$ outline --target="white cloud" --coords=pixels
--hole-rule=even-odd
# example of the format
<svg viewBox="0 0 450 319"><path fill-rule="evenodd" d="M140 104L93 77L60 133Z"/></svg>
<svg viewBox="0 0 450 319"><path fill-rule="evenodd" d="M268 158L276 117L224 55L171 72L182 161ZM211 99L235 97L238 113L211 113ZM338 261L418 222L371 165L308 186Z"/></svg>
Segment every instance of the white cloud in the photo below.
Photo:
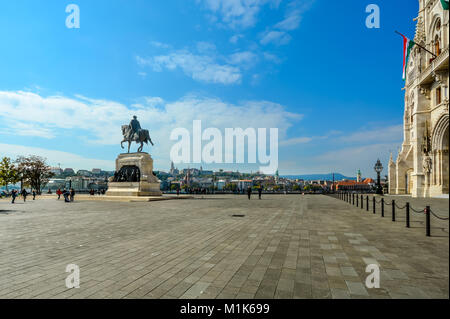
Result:
<svg viewBox="0 0 450 319"><path fill-rule="evenodd" d="M273 31L268 31L264 33L263 34L260 43L264 45L271 43L278 45L285 45L289 43L292 37L290 35L283 31L275 31L271 30Z"/></svg>
<svg viewBox="0 0 450 319"><path fill-rule="evenodd" d="M330 167L335 167L335 171L341 172L345 174L351 174L355 175L355 172L359 169L361 169L364 176L366 177L375 175L373 167L379 157L385 167L385 170L383 174L387 174L387 166L389 155L389 150L395 149L398 145L397 143L379 143L377 144L373 144L355 147L349 147L333 151L329 151L316 157L309 159L308 162L313 164L316 169L325 168L330 169Z"/></svg>
<svg viewBox="0 0 450 319"><path fill-rule="evenodd" d="M151 41L150 44L155 47L157 48L166 49L170 48L171 46L168 44L157 41Z"/></svg>
<svg viewBox="0 0 450 319"><path fill-rule="evenodd" d="M92 142L106 144L113 138L120 138L120 132L116 132L110 125L111 121L116 121L120 119L121 115L130 113L130 110L120 103L110 101L89 99L82 96L76 96L76 98L69 98L62 96L54 96L44 97L32 92L16 91L0 91L0 116L2 121L17 121L17 118L29 128L21 131L21 127L13 126L16 129L15 134L24 134L36 136L34 131L46 132L47 137L53 137L55 133L55 128L74 130L72 129L78 129L84 132L80 134L91 135L95 136ZM28 130L32 127L32 131Z"/></svg>
<svg viewBox="0 0 450 319"><path fill-rule="evenodd" d="M0 143L0 152L2 156L6 156L14 159L18 156L38 155L47 159L47 163L52 166L57 166L58 162L63 167L69 167L76 170L81 169L101 168L105 170L115 170L115 164L113 160L104 160L88 158L72 153L46 149L42 148L9 144L4 144Z"/></svg>
<svg viewBox="0 0 450 319"><path fill-rule="evenodd" d="M221 23L227 25L228 27L235 28L239 27L246 28L254 26L257 21L257 16L263 6L268 4L273 8L277 8L281 0L197 0L198 3L202 3L208 10L212 12L213 16L217 21L220 16Z"/></svg>
<svg viewBox="0 0 450 319"><path fill-rule="evenodd" d="M292 37L286 32L296 30L299 26L303 15L311 6L315 0L293 0L287 4L287 8L284 19L276 24L272 27L268 28L262 35L260 42L261 44L266 45L270 43L277 45L284 45L289 43Z"/></svg>
<svg viewBox="0 0 450 319"><path fill-rule="evenodd" d="M138 75L143 79L145 79L147 77L147 73L145 72L138 72Z"/></svg>
<svg viewBox="0 0 450 319"><path fill-rule="evenodd" d="M312 141L312 138L310 137L296 137L298 138L293 138L282 141L278 144L281 146L290 146L299 144L303 144L308 143Z"/></svg>
<svg viewBox="0 0 450 319"><path fill-rule="evenodd" d="M216 50L216 48L215 44L209 42L201 41L199 42L197 42L197 51L202 54L211 54L215 52Z"/></svg>
<svg viewBox="0 0 450 319"><path fill-rule="evenodd" d="M230 55L227 60L230 64L237 65L245 64L247 67L256 63L257 59L257 55L249 51L245 51L241 52L238 52Z"/></svg>
<svg viewBox="0 0 450 319"><path fill-rule="evenodd" d="M297 29L299 26L301 18L301 11L299 10L294 10L290 12L289 12L284 20L276 24L274 27L278 29L289 31Z"/></svg>
<svg viewBox="0 0 450 319"><path fill-rule="evenodd" d="M5 134L23 136L32 136L44 138L49 139L56 137L55 136L52 130L48 128L42 127L33 123L25 123L18 120L7 119L3 121L4 126L6 127L0 128L0 133Z"/></svg>
<svg viewBox="0 0 450 319"><path fill-rule="evenodd" d="M266 52L264 52L263 55L266 60L277 64L279 64L283 61L280 58L273 54Z"/></svg>
<svg viewBox="0 0 450 319"><path fill-rule="evenodd" d="M193 79L198 81L210 83L220 83L226 85L240 83L242 76L239 68L230 65L217 63L213 57L205 55L196 55L184 50L168 54L148 58L136 57L138 64L142 66L150 66L156 72L161 72L164 68L172 71L179 68L187 75Z"/></svg>
<svg viewBox="0 0 450 319"><path fill-rule="evenodd" d="M24 126L19 127L33 128L34 131L21 131L25 135L36 136L36 131L44 131L48 136L57 139L63 138L67 129L75 133L78 138L74 137L73 144L77 145L94 142L102 153L102 146L118 145L122 139L121 125L128 124L133 115L137 115L142 127L149 129L152 139L155 144L150 150L152 154L159 154L155 158L155 163L160 167L166 167L169 162L170 147L175 143L170 140L170 134L173 129L182 127L192 131L192 120L201 120L203 128L214 127L220 129L223 133L225 128L279 128L279 134L280 140L285 139L287 130L297 121L302 120L302 115L288 112L282 105L266 101L249 101L236 104L227 103L219 99L194 96L187 96L177 101L167 102L158 97L143 97L129 107L114 101L92 99L79 95L72 98L61 96L53 96L45 97L35 93L19 91L0 91L0 110L1 130L6 122L14 122L20 118ZM106 162L93 162L90 166L84 163L85 158L59 153L52 153L48 150L27 148L10 148L8 154L15 153L40 155L61 163L66 156L71 162L66 166L81 167L105 166ZM9 127L10 132L1 132L5 133L18 134ZM1 150L6 150L9 146L3 144ZM83 164L75 165L78 160Z"/></svg>
<svg viewBox="0 0 450 319"><path fill-rule="evenodd" d="M244 37L242 34L235 34L237 35L232 35L234 36L230 37L229 42L233 44L236 44L239 40L240 39Z"/></svg>
<svg viewBox="0 0 450 319"><path fill-rule="evenodd" d="M395 142L402 141L403 135L403 125L395 125L391 126L373 129L364 129L356 132L347 136L344 136L338 139L341 141L344 142L354 143L361 142L365 143L374 142L382 143L380 142Z"/></svg>

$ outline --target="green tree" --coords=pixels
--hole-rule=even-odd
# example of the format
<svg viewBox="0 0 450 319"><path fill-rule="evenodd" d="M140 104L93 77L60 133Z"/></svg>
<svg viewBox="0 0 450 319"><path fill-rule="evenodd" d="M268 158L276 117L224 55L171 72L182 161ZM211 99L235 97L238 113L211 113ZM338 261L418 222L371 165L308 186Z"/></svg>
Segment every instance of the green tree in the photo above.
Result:
<svg viewBox="0 0 450 319"><path fill-rule="evenodd" d="M54 176L49 167L46 163L46 159L39 156L31 155L27 157L23 156L19 156L16 161L18 164L18 169L21 175L23 183L28 184L40 195L42 189L48 182L50 178Z"/></svg>
<svg viewBox="0 0 450 319"><path fill-rule="evenodd" d="M0 165L0 185L5 186L6 188L7 193L8 191L8 185L17 183L20 179L19 171L11 161L11 159L7 157L5 157L1 160Z"/></svg>

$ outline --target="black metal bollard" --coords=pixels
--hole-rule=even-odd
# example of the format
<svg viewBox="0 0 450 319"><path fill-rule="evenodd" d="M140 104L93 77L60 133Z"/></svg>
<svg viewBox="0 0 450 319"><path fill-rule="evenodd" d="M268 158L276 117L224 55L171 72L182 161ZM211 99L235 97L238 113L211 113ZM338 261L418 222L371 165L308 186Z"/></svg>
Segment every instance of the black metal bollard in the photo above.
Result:
<svg viewBox="0 0 450 319"><path fill-rule="evenodd" d="M359 197L357 194L356 199L356 206L359 207Z"/></svg>
<svg viewBox="0 0 450 319"><path fill-rule="evenodd" d="M366 211L369 211L369 197L367 194L366 199Z"/></svg>
<svg viewBox="0 0 450 319"><path fill-rule="evenodd" d="M352 204L355 205L355 197L353 192L352 195Z"/></svg>
<svg viewBox="0 0 450 319"><path fill-rule="evenodd" d="M361 195L361 209L365 208L364 207L364 204L363 195Z"/></svg>
<svg viewBox="0 0 450 319"><path fill-rule="evenodd" d="M376 214L376 200L374 196L373 198L373 202L372 200L373 204L373 214Z"/></svg>
<svg viewBox="0 0 450 319"><path fill-rule="evenodd" d="M410 208L409 203L406 203L406 227L409 228L410 228Z"/></svg>
<svg viewBox="0 0 450 319"><path fill-rule="evenodd" d="M384 198L382 198L381 201L381 217L384 217Z"/></svg>
<svg viewBox="0 0 450 319"><path fill-rule="evenodd" d="M426 216L426 236L429 237L431 236L431 221L430 210L430 206L426 206L425 212Z"/></svg>
<svg viewBox="0 0 450 319"><path fill-rule="evenodd" d="M392 221L395 222L395 200L392 200Z"/></svg>

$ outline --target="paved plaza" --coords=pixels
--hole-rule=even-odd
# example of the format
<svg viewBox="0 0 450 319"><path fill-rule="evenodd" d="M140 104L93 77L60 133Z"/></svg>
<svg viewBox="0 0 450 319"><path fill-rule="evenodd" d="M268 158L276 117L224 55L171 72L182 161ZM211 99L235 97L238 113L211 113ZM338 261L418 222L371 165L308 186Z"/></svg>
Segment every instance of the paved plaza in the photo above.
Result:
<svg viewBox="0 0 450 319"><path fill-rule="evenodd" d="M426 237L422 215L413 216L412 228L407 229L398 211L398 222L391 222L388 208L384 219L377 211L376 215L329 196L315 195L264 195L261 201L255 195L250 201L243 195L215 195L190 199L144 202L79 201L68 203L50 198L23 203L18 197L17 204L12 205L7 201L0 201L0 298L357 298L449 298L449 250L448 221L437 224L432 229L432 237ZM67 264L77 264L80 268L81 287L76 289L65 288ZM379 264L381 271L380 288L366 288L366 264ZM432 199L430 203L437 214L448 216L448 199Z"/></svg>

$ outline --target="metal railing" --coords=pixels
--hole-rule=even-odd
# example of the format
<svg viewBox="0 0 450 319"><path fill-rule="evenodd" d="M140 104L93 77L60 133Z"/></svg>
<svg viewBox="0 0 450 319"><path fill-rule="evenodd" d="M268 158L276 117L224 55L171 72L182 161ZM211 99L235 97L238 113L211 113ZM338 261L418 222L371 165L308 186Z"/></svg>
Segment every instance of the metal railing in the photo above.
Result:
<svg viewBox="0 0 450 319"><path fill-rule="evenodd" d="M425 214L425 226L426 236L431 237L431 216L439 220L449 221L449 217L444 217L440 216L431 210L430 206L427 206L423 209L419 209L417 210L412 207L408 201L404 206L399 206L393 199L390 203L385 201L383 197L378 201L374 196L372 199L372 210L373 214L376 214L377 208L377 204L379 204L381 212L381 217L385 217L385 206L391 207L391 213L392 221L395 222L396 220L396 209L401 210L405 210L406 223L406 227L410 229L411 219L411 212L417 214ZM335 197L361 209L362 211L364 208L364 199L363 195L353 193L345 192L338 192L334 194L329 194L330 196ZM367 194L365 200L366 211L369 211L369 197Z"/></svg>

